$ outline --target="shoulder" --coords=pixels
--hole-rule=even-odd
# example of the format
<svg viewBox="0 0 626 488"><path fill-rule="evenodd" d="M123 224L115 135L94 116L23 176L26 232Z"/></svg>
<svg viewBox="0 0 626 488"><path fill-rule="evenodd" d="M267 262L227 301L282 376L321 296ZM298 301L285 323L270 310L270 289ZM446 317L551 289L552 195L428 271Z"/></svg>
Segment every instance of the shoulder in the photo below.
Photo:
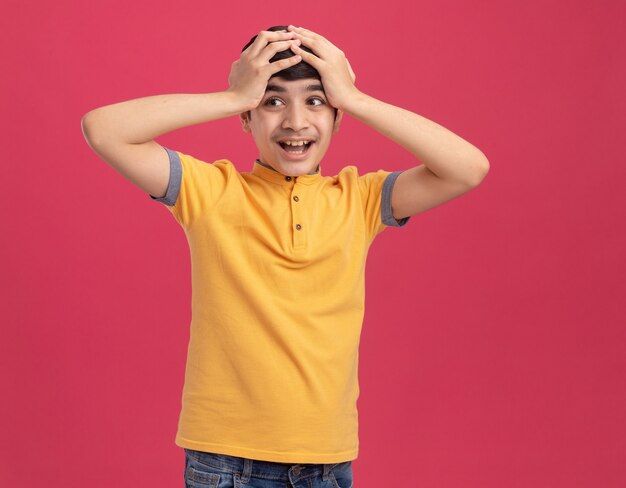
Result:
<svg viewBox="0 0 626 488"><path fill-rule="evenodd" d="M333 182L343 182L352 181L356 182L359 177L359 170L357 166L349 165L342 168L336 175L332 176L327 176L323 178Z"/></svg>
<svg viewBox="0 0 626 488"><path fill-rule="evenodd" d="M184 173L184 169L188 169L192 172L207 173L215 172L216 169L223 173L236 173L237 170L233 163L228 159L219 159L209 162L189 154L179 151L172 151L173 155L177 156L180 162Z"/></svg>
<svg viewBox="0 0 626 488"><path fill-rule="evenodd" d="M385 180L390 176L391 172L383 169L373 170L363 170L354 165L344 166L334 178L339 181L357 186L362 190L366 190L372 186L382 186Z"/></svg>

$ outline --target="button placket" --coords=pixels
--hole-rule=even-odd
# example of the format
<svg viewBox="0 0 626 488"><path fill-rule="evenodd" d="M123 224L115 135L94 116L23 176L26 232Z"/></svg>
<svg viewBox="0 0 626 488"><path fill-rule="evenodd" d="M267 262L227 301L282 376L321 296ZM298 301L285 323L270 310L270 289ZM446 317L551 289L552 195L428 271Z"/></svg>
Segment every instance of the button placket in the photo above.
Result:
<svg viewBox="0 0 626 488"><path fill-rule="evenodd" d="M301 191L304 185L297 185L297 179L294 181L296 182L292 188L292 201L291 205L292 211L294 229L293 234L293 242L294 248L306 248L306 239L305 232L303 229L303 224L304 210L300 204L299 206Z"/></svg>

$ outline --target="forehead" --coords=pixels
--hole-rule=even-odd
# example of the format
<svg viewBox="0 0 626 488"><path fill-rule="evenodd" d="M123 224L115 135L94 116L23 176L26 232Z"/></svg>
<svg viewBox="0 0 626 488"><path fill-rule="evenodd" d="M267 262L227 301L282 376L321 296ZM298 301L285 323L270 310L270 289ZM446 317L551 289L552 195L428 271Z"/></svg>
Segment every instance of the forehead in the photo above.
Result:
<svg viewBox="0 0 626 488"><path fill-rule="evenodd" d="M323 86L319 80L312 78L288 81L276 77L269 79L265 92L274 92L288 94L308 93L317 92L324 93Z"/></svg>

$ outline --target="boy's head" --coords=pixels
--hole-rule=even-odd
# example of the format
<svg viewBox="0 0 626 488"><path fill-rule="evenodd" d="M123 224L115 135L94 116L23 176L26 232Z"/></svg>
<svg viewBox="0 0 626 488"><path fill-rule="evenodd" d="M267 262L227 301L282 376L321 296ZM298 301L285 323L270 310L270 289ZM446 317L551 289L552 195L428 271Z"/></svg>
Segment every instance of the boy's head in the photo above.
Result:
<svg viewBox="0 0 626 488"><path fill-rule="evenodd" d="M328 104L324 91L319 72L308 63L303 61L276 73L269 79L266 92L260 104L253 110L240 114L243 130L251 133L259 151L259 159L280 173L291 176L297 176L316 172L318 165L328 148L333 135L339 128L342 112ZM270 62L295 56L291 48L277 53L271 58ZM312 141L306 146L291 146L284 144L284 140L299 141ZM273 26L266 30L273 31L288 31L287 26ZM243 47L242 52L254 42L256 35ZM301 49L312 52L307 46L300 45ZM306 148L303 154L297 153ZM297 151L289 151L290 147Z"/></svg>

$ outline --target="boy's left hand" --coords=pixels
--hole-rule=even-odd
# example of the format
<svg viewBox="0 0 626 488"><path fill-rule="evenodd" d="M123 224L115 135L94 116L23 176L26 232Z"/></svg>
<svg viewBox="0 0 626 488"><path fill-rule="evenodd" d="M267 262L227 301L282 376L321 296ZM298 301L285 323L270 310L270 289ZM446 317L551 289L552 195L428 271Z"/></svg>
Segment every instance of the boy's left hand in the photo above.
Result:
<svg viewBox="0 0 626 488"><path fill-rule="evenodd" d="M303 60L315 68L320 74L325 93L330 104L342 111L352 98L360 92L354 84L356 77L344 53L324 37L306 29L289 25L288 30L295 33L303 45L312 50L316 54L309 53L297 46L292 46L293 52L301 56Z"/></svg>

